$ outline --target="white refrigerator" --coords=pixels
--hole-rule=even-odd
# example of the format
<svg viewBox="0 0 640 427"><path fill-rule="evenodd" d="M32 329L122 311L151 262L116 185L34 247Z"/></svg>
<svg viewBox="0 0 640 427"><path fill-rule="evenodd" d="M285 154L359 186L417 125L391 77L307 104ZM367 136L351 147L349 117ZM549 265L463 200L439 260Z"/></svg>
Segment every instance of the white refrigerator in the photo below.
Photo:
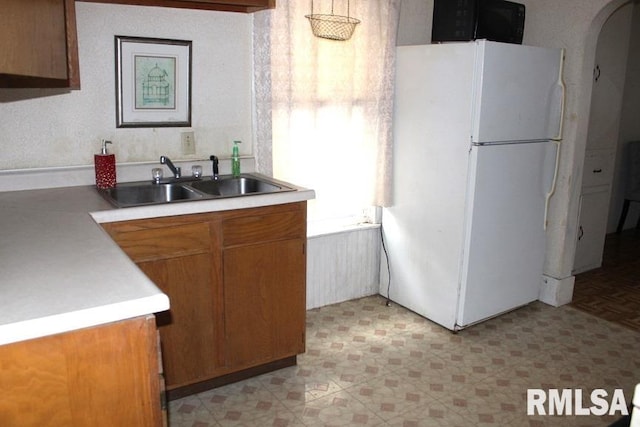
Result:
<svg viewBox="0 0 640 427"><path fill-rule="evenodd" d="M383 210L382 219L384 241L388 256L390 275L383 254L380 291L382 295L451 330L457 330L529 303L538 298L544 264L546 207L554 185L564 105L564 87L562 83L563 50L481 41L397 47L394 123L393 205Z"/></svg>

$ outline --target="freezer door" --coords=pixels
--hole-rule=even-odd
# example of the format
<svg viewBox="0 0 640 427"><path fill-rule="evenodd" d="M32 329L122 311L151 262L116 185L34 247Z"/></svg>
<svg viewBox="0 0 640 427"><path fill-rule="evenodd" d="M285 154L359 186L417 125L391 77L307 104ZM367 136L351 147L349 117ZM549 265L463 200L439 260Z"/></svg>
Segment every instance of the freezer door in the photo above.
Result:
<svg viewBox="0 0 640 427"><path fill-rule="evenodd" d="M457 325L466 326L528 303L537 299L542 278L545 247L544 215L545 195L551 184L555 159L555 146L550 142L473 146L471 153L465 229L464 255L461 272L461 291Z"/></svg>
<svg viewBox="0 0 640 427"><path fill-rule="evenodd" d="M477 41L473 92L472 142L476 144L486 143L558 139L561 127L561 111L563 107L564 88L561 76L562 50L484 41Z"/></svg>

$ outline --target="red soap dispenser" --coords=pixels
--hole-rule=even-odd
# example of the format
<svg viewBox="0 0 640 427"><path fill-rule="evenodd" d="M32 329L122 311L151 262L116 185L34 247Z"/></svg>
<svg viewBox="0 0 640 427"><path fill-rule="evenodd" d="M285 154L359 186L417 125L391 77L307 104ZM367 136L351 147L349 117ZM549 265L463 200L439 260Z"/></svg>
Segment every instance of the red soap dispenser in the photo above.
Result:
<svg viewBox="0 0 640 427"><path fill-rule="evenodd" d="M109 154L107 150L107 144L111 144L113 142L102 139L102 145L101 154L94 155L95 176L97 188L102 189L115 187L116 183L116 179L115 154Z"/></svg>

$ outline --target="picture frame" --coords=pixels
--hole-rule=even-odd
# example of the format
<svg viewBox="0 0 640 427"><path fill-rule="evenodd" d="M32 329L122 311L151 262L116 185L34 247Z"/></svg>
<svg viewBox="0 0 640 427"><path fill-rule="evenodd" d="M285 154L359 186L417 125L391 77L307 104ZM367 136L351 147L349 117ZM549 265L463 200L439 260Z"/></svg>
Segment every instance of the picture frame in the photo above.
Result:
<svg viewBox="0 0 640 427"><path fill-rule="evenodd" d="M116 111L116 128L153 127L191 127L191 79L192 41L122 36L115 35Z"/></svg>

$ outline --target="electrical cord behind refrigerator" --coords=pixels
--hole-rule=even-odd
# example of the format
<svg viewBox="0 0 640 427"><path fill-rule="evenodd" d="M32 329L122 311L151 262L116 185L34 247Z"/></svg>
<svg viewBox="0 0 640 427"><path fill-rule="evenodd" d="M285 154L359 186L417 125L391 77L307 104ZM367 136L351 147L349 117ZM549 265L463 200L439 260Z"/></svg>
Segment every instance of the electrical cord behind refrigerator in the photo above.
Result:
<svg viewBox="0 0 640 427"><path fill-rule="evenodd" d="M389 307L391 306L390 294L391 276L389 260L389 258L385 243L384 236L383 227L381 223L380 228L380 233L382 246L385 256L386 263L388 274L387 295L386 306Z"/></svg>

